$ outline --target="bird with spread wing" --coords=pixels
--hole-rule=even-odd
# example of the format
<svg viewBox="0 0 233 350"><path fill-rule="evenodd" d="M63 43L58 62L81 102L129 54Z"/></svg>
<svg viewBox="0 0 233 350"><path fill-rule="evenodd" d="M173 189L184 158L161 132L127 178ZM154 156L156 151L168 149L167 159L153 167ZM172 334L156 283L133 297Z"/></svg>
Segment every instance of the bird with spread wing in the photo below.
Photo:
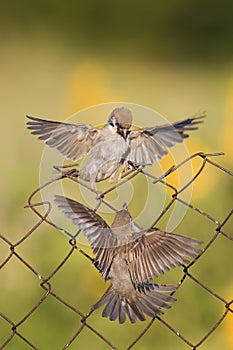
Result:
<svg viewBox="0 0 233 350"><path fill-rule="evenodd" d="M146 315L152 318L163 313L163 309L168 309L176 299L169 294L174 292L179 288L175 285L165 285L150 283L153 278L176 266L187 263L201 253L201 250L196 247L203 242L176 234L164 232L156 228L152 228L148 230L141 230L133 221L125 204L121 210L117 212L111 227L94 211L80 203L68 198L59 195L55 195L55 202L59 209L69 218L83 231L91 246L95 257L94 263L106 281L111 279L111 285L99 301L92 307L91 312L104 305L102 316L107 317L112 321L118 319L119 323L125 323L127 316L131 322L135 323L138 318L141 321L145 320Z"/></svg>
<svg viewBox="0 0 233 350"><path fill-rule="evenodd" d="M37 117L27 116L28 119L27 126L31 133L38 136L38 138L44 141L49 147L57 149L63 156L73 161L77 161L89 154L83 165L77 173L78 176L85 181L89 181L92 189L95 183L109 178L110 182L114 181L117 173L121 165L124 164L126 169L133 166L146 166L158 161L168 153L167 149L182 141L189 136L186 132L196 130L198 124L202 122L203 115L189 118L170 124L142 128L135 130L130 130L133 119L131 111L124 107L118 107L112 111L104 127L98 128L88 124L58 122L36 118Z"/></svg>

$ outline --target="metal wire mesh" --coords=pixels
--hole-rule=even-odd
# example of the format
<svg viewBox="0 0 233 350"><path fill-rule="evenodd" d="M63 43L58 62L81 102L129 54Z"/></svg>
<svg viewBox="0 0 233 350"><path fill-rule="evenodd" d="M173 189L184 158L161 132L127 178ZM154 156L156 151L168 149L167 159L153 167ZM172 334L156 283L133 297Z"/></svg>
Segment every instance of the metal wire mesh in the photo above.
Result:
<svg viewBox="0 0 233 350"><path fill-rule="evenodd" d="M24 316L17 320L4 312L0 311L0 318L4 325L8 330L8 334L4 339L0 339L0 349L7 349L16 337L20 338L26 348L39 349L38 345L30 340L29 336L24 334L25 327L30 327L30 321L35 314L42 306L48 298L52 298L70 313L74 314L76 318L76 322L70 333L69 339L64 339L64 345L61 349L68 349L74 342L78 344L79 337L83 335L87 337L92 333L101 340L103 344L103 348L118 349L118 345L115 344L109 336L105 334L104 328L100 331L93 324L91 318L82 323L85 313L81 304L78 308L56 292L53 286L53 279L74 254L80 254L84 259L88 259L90 264L92 264L92 259L87 252L80 248L76 240L77 235L72 235L56 225L49 217L53 205L50 201L33 202L34 196L44 188L57 181L62 181L66 178L70 181L74 181L85 187L89 190L96 192L93 189L89 188L88 184L81 181L75 176L73 171L63 171L55 178L49 181L32 193L28 199L28 203L26 207L30 208L39 218L34 226L16 242L12 242L4 235L0 234L0 239L9 249L7 254L4 258L0 265L0 273L14 258L17 264L23 264L26 269L32 274L39 284L42 294L29 310L25 310ZM203 175L203 171L207 164L213 168L217 172L221 173L222 177L226 176L231 179L233 173L229 170L221 166L212 159L221 154L207 154L199 152L193 155L176 166L174 166L159 178L154 176L140 168L129 170L119 182L100 195L96 191L97 197L97 204L95 210L98 210L99 206L103 204L108 206L113 212L116 211L105 199L106 194L116 189L140 173L152 180L155 186L159 183L168 188L170 192L170 199L166 206L159 216L155 219L152 226L156 225L173 205L178 202L183 206L187 207L191 212L196 214L214 225L214 232L211 231L211 237L205 245L201 253L191 263L182 266L183 272L179 283L182 289L183 282L188 279L197 285L207 293L209 297L212 297L220 302L221 306L221 310L218 315L214 315L219 319L210 323L209 329L201 338L194 342L191 337L185 334L181 334L176 326L166 321L164 317L157 317L148 321L138 333L136 337L129 343L124 345L125 350L135 348L138 343L142 345L146 335L151 332L155 324L159 322L164 326L167 332L171 332L174 336L179 338L181 342L185 345L187 349L201 349L204 345L211 334L218 331L221 325L225 320L227 316L233 313L232 299L227 299L221 295L193 273L190 272L190 268L194 266L200 258L204 256L211 247L219 242L221 236L228 245L232 245L233 238L225 229L233 214L233 209L229 209L224 219L220 221L218 217L214 217L200 208L183 200L179 195L184 191L199 177ZM57 230L63 230L69 237L66 244L71 244L68 253L59 263L56 267L45 276L41 274L39 269L32 266L20 251L20 249L33 235L41 225L49 225L53 226ZM194 158L200 159L200 166L198 170L191 178L187 179L187 183L181 188L176 188L168 182L169 176ZM1 293L4 292L4 286L1 286ZM53 347L48 344L48 348L55 348ZM231 282L229 274L229 286ZM114 328L114 322L110 326ZM43 213L45 207L47 212ZM100 317L99 321L101 324L102 320ZM38 336L43 337L45 333ZM88 334L84 332L88 330Z"/></svg>

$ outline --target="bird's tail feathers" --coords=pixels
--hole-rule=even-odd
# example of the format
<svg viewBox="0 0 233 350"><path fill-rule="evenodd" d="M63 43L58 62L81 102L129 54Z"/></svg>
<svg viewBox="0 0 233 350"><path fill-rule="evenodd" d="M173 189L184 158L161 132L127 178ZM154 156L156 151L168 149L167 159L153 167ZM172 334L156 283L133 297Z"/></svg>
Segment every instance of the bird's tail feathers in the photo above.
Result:
<svg viewBox="0 0 233 350"><path fill-rule="evenodd" d="M108 289L100 300L93 306L93 310L105 305L105 307L101 315L108 318L112 321L118 319L119 323L125 323L127 316L131 323L135 323L139 319L140 321L144 321L146 315L153 318L157 315L164 313L163 312L162 308L166 309L170 308L172 304L176 299L166 293L176 292L178 286L170 285L162 285L146 283L142 288L133 291L130 296L123 296L118 293L112 286Z"/></svg>

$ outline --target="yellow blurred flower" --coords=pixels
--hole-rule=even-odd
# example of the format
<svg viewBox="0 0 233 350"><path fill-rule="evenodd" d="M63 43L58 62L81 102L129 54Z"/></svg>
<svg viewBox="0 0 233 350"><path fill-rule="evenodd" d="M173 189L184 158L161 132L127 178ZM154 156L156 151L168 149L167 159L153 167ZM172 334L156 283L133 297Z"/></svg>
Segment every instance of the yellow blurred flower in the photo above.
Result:
<svg viewBox="0 0 233 350"><path fill-rule="evenodd" d="M183 151L179 152L178 147L181 145L175 145L173 153L168 155L161 160L161 167L165 171L174 164L175 166L177 165L188 157L196 153L200 152L209 153L210 150L193 134L190 134L190 138L186 141L187 147L185 154ZM182 188L185 185L193 178L200 168L203 162L202 158L198 156L190 161L183 165L167 177L167 182L173 186L178 189ZM206 164L200 175L198 177L193 184L192 199L199 199L205 197L216 185L217 180L216 171L214 167L208 164ZM213 160L217 161L217 157ZM174 150L176 146L177 150Z"/></svg>
<svg viewBox="0 0 233 350"><path fill-rule="evenodd" d="M74 67L71 71L71 75L68 88L68 104L67 108L69 114L73 114L79 110L98 104L105 103L111 101L110 85L107 73L103 65L96 61L86 60ZM117 98L113 94L114 100Z"/></svg>
<svg viewBox="0 0 233 350"><path fill-rule="evenodd" d="M223 127L222 133L219 134L219 144L223 145L224 152L226 153L226 162L228 159L231 163L232 166L232 160L233 140L232 136L233 118L233 78L231 78L229 82L228 90L226 96L226 110L225 115L226 113L225 119L223 124L224 128Z"/></svg>

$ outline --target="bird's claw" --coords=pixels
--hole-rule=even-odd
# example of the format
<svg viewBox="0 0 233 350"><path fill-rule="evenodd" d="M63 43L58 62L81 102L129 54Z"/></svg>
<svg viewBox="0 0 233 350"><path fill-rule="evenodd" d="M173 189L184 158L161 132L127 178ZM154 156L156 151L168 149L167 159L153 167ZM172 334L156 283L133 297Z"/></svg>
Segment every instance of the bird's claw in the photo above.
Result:
<svg viewBox="0 0 233 350"><path fill-rule="evenodd" d="M110 176L109 181L109 183L111 183L115 182L116 178L116 172L115 172Z"/></svg>
<svg viewBox="0 0 233 350"><path fill-rule="evenodd" d="M130 169L139 170L141 169L146 165L137 163L130 161L128 161L128 168Z"/></svg>

